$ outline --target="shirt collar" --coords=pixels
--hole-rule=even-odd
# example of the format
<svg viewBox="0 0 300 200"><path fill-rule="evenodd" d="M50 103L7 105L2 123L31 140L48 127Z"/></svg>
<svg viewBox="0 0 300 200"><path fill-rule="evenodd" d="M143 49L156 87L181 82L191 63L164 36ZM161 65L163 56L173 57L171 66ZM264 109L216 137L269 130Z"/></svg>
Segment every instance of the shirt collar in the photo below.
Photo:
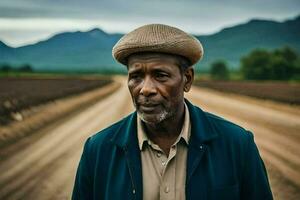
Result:
<svg viewBox="0 0 300 200"><path fill-rule="evenodd" d="M176 141L175 144L180 141L181 137L185 142L187 144L189 144L189 140L191 132L190 117L189 111L187 106L185 102L184 101L185 110L185 114L184 121L181 132ZM143 148L144 143L147 142L150 144L152 144L152 142L148 137L143 127L142 121L138 115L137 120L137 129L138 141L140 150L144 149Z"/></svg>

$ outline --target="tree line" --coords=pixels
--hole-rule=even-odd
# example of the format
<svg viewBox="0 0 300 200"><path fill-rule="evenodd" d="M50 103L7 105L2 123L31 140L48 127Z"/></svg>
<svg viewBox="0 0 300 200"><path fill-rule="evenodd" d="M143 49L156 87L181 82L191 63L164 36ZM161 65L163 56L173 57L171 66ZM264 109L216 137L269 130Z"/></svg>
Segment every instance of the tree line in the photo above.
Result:
<svg viewBox="0 0 300 200"><path fill-rule="evenodd" d="M288 47L283 47L283 48L272 50L274 51L269 51L262 49L256 49L251 52L247 55L241 58L240 63L240 69L239 73L241 74L243 79L250 80L283 80L300 79L300 58L298 53L294 50ZM219 60L212 63L210 70L211 77L214 79L225 80L229 79L230 75L226 62L222 60Z"/></svg>
<svg viewBox="0 0 300 200"><path fill-rule="evenodd" d="M3 63L5 64L0 64L0 72L32 72L34 71L31 65L27 64L24 64L17 67L9 65L10 64Z"/></svg>

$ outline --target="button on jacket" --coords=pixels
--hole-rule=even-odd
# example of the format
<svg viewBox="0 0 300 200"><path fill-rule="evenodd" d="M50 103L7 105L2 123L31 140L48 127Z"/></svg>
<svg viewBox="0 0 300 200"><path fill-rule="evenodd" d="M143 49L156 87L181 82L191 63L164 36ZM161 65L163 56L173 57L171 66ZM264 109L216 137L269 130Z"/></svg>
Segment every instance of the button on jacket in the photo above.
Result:
<svg viewBox="0 0 300 200"><path fill-rule="evenodd" d="M214 115L203 111L186 100L190 115L191 127L191 134L188 149L186 172L186 180L185 195L187 200L234 200L238 199L247 200L266 200L273 199L265 167L254 141L252 133L239 126ZM143 195L143 187L141 159L137 136L137 114L134 112L125 118L109 127L92 136L86 141L80 162L78 168L72 196L73 200L79 199L84 200L94 200L142 199Z"/></svg>

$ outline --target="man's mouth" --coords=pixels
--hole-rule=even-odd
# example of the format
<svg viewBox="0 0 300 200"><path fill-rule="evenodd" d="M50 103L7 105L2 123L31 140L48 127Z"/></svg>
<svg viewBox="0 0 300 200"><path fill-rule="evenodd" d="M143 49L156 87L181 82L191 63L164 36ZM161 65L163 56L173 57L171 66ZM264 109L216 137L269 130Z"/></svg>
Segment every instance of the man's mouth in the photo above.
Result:
<svg viewBox="0 0 300 200"><path fill-rule="evenodd" d="M142 102L144 103L138 103L139 107L139 111L140 110L144 112L150 112L154 111L159 104L155 103L148 103Z"/></svg>
<svg viewBox="0 0 300 200"><path fill-rule="evenodd" d="M153 112L154 111L156 107L154 106L145 106L141 105L139 109L140 111L148 113L146 112Z"/></svg>
<svg viewBox="0 0 300 200"><path fill-rule="evenodd" d="M159 104L151 103L141 103L138 105L146 107L154 107L158 105Z"/></svg>

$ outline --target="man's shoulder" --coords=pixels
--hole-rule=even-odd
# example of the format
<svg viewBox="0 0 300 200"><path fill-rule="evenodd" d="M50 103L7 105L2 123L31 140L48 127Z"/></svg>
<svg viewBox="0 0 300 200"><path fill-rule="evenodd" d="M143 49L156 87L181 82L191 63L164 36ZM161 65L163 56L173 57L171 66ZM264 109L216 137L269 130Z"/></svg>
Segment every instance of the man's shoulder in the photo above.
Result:
<svg viewBox="0 0 300 200"><path fill-rule="evenodd" d="M227 129L236 131L240 131L242 132L247 131L243 127L229 120L215 114L208 112L204 112L207 117L213 124L214 125L218 127Z"/></svg>
<svg viewBox="0 0 300 200"><path fill-rule="evenodd" d="M210 124L205 126L210 128L209 129L205 129L206 131L213 132L218 135L218 137L228 140L235 140L240 142L244 141L245 142L253 137L252 133L241 126L220 116L214 114L203 110L197 106L194 105L193 108L200 117L196 117L199 119L204 121L202 122ZM209 134L211 133L206 133Z"/></svg>
<svg viewBox="0 0 300 200"><path fill-rule="evenodd" d="M204 130L208 131L203 135L214 135L214 140L211 141L211 145L215 150L222 151L226 151L229 149L234 149L234 152L239 152L233 155L246 155L249 148L254 145L254 141L253 134L249 131L241 126L224 118L209 112L202 111L201 109L197 107L198 113L202 113L202 119L207 123L209 128Z"/></svg>
<svg viewBox="0 0 300 200"><path fill-rule="evenodd" d="M95 147L99 147L103 144L111 143L116 134L120 129L122 127L127 123L129 119L133 114L134 113L132 113L127 116L112 124L96 133L89 137L88 141L90 146Z"/></svg>
<svg viewBox="0 0 300 200"><path fill-rule="evenodd" d="M237 140L240 142L245 142L253 137L252 133L241 126L235 123L217 115L207 112L205 112L205 114L211 123L215 131L218 133L219 137L231 140Z"/></svg>

